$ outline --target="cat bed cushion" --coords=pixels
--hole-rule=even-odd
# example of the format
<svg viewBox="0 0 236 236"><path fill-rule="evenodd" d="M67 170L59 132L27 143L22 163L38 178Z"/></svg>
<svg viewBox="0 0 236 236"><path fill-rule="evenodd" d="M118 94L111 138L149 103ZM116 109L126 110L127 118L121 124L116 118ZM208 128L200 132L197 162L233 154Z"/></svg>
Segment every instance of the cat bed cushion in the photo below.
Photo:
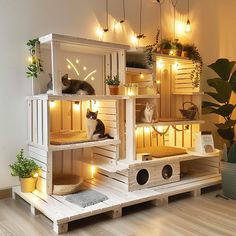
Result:
<svg viewBox="0 0 236 236"><path fill-rule="evenodd" d="M71 194L67 196L66 196L65 200L71 203L78 205L83 208L108 200L108 197L105 195L101 193L91 189L86 189L88 190L85 190L75 194Z"/></svg>
<svg viewBox="0 0 236 236"><path fill-rule="evenodd" d="M80 177L76 175L64 175L62 176L54 177L53 180L53 194L56 195L65 195L69 194L76 193L81 190L83 182L83 178Z"/></svg>
<svg viewBox="0 0 236 236"><path fill-rule="evenodd" d="M159 147L142 148L138 149L138 153L150 153L153 158L160 158L172 156L186 154L186 150L182 148L173 147L169 146L157 146Z"/></svg>

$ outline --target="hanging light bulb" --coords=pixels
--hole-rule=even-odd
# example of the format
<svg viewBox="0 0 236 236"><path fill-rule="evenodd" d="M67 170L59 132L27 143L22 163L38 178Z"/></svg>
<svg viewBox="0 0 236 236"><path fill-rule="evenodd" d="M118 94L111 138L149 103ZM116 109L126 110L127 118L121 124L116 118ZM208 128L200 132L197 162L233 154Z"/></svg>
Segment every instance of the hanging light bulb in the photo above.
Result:
<svg viewBox="0 0 236 236"><path fill-rule="evenodd" d="M109 31L108 26L108 0L106 0L106 26L107 27L103 28L103 30L105 33Z"/></svg>
<svg viewBox="0 0 236 236"><path fill-rule="evenodd" d="M125 9L125 0L122 1L123 15L123 19L121 19L119 23L121 24L125 22L125 16L126 18L125 12L126 14Z"/></svg>
<svg viewBox="0 0 236 236"><path fill-rule="evenodd" d="M191 32L191 26L189 18L189 0L188 1L188 17L186 25L185 32L187 33Z"/></svg>

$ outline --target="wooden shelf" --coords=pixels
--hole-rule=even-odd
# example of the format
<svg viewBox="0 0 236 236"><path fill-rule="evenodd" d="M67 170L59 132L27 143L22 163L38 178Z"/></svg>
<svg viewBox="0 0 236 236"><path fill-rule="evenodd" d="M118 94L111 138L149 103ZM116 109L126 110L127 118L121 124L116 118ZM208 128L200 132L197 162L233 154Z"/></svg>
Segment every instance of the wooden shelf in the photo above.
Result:
<svg viewBox="0 0 236 236"><path fill-rule="evenodd" d="M126 68L126 72L132 74L152 74L153 72L153 70L151 69L141 68L127 67Z"/></svg>
<svg viewBox="0 0 236 236"><path fill-rule="evenodd" d="M182 92L184 93L180 92L176 93L178 92L172 93L174 95L185 95L189 96L187 95L192 96L200 96L204 95L204 92L200 92L186 93Z"/></svg>
<svg viewBox="0 0 236 236"><path fill-rule="evenodd" d="M144 127L159 126L177 125L186 125L199 124L203 124L206 122L203 120L184 120L176 121L172 120L174 121L163 121L152 123L140 123L136 124L136 128L140 127Z"/></svg>
<svg viewBox="0 0 236 236"><path fill-rule="evenodd" d="M178 61L184 61L186 63L188 60L192 65L192 60L186 57L179 56L175 56L164 54L158 53L154 53L153 56L155 58L160 58L165 61L167 60L170 61L175 61L173 62Z"/></svg>
<svg viewBox="0 0 236 236"><path fill-rule="evenodd" d="M43 94L39 94L41 95L28 96L27 99L30 100L54 100L73 101L92 100L121 100L141 98L160 98L160 94L152 95L136 95L132 96L124 95L79 95L69 94L55 95Z"/></svg>
<svg viewBox="0 0 236 236"><path fill-rule="evenodd" d="M103 146L111 145L115 145L120 144L120 140L112 139L108 139L99 141L94 141L79 143L63 145L51 145L49 146L49 150L54 151L58 151L67 150L83 148Z"/></svg>

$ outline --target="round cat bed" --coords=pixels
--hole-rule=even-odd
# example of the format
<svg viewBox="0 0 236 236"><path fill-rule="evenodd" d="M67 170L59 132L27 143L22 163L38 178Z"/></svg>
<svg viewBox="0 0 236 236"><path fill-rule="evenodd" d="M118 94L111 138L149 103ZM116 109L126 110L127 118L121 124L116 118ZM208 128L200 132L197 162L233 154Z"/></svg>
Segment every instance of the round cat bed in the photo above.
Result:
<svg viewBox="0 0 236 236"><path fill-rule="evenodd" d="M56 177L54 178L53 193L55 195L67 195L73 193L75 193L81 190L83 182L83 178L80 177L75 175L62 175L64 176Z"/></svg>

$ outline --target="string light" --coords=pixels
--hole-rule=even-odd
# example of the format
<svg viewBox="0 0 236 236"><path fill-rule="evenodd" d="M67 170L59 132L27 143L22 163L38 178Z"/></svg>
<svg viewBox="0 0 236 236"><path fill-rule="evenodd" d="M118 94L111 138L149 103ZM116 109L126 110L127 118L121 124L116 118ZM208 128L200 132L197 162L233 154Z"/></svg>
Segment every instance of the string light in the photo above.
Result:
<svg viewBox="0 0 236 236"><path fill-rule="evenodd" d="M76 64L79 64L79 60L77 58L76 60Z"/></svg>
<svg viewBox="0 0 236 236"><path fill-rule="evenodd" d="M80 103L81 102L78 101L74 102L73 107L73 108L75 111L79 111L80 109Z"/></svg>
<svg viewBox="0 0 236 236"><path fill-rule="evenodd" d="M94 174L96 173L96 169L94 165L91 165L91 177L94 178Z"/></svg>

